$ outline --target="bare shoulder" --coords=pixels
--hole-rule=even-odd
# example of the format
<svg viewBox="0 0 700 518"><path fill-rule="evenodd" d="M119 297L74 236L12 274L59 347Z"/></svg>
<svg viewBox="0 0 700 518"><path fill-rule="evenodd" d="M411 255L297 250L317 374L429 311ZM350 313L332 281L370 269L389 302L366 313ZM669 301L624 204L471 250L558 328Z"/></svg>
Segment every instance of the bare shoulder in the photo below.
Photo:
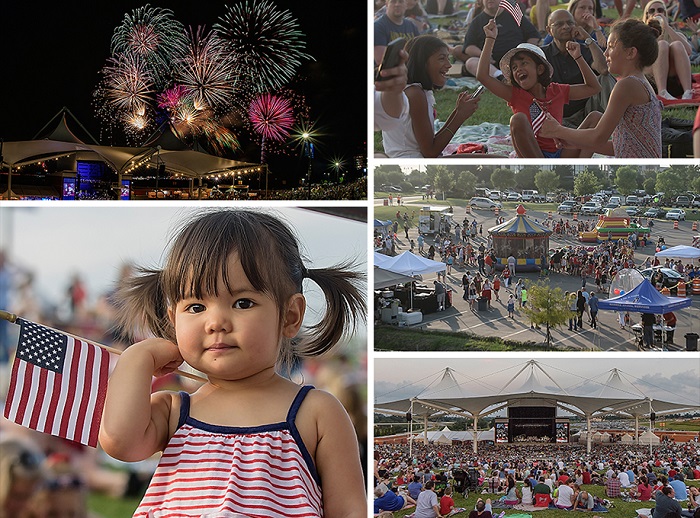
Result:
<svg viewBox="0 0 700 518"><path fill-rule="evenodd" d="M181 405L181 398L179 392L165 391L159 391L152 394L151 399L151 405L153 417L167 426L167 437L165 437L165 441L164 447L177 429Z"/></svg>
<svg viewBox="0 0 700 518"><path fill-rule="evenodd" d="M316 447L325 435L350 422L348 415L340 401L331 394L323 390L313 389L306 396L298 412L296 424L304 442L312 455L314 455Z"/></svg>

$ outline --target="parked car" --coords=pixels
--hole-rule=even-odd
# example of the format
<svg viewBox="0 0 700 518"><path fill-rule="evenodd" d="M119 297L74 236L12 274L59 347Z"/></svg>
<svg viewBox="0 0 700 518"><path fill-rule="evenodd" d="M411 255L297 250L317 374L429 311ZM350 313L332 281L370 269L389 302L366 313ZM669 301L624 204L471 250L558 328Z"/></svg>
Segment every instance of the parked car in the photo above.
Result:
<svg viewBox="0 0 700 518"><path fill-rule="evenodd" d="M555 193L547 193L546 196L546 202L551 203L553 203L557 201L558 197L559 196Z"/></svg>
<svg viewBox="0 0 700 518"><path fill-rule="evenodd" d="M580 206L577 201L573 200L565 200L558 206L557 211L559 213L571 213L576 211L580 209Z"/></svg>
<svg viewBox="0 0 700 518"><path fill-rule="evenodd" d="M619 196L611 196L609 200L607 201L610 203L615 203L619 206L623 203L622 198Z"/></svg>
<svg viewBox="0 0 700 518"><path fill-rule="evenodd" d="M469 202L470 207L475 208L488 209L501 208L502 204L499 202L491 200L487 198L481 197L472 197Z"/></svg>
<svg viewBox="0 0 700 518"><path fill-rule="evenodd" d="M692 201L691 203L691 207L696 208L700 208L700 196L695 196Z"/></svg>
<svg viewBox="0 0 700 518"><path fill-rule="evenodd" d="M538 201L538 199L539 195L537 190L523 190L522 196L522 200L525 201L531 202Z"/></svg>
<svg viewBox="0 0 700 518"><path fill-rule="evenodd" d="M497 190L492 190L489 195L488 197L489 199L497 201L501 199L501 192Z"/></svg>
<svg viewBox="0 0 700 518"><path fill-rule="evenodd" d="M623 210L630 216L635 216L639 214L639 209L635 207L627 207Z"/></svg>
<svg viewBox="0 0 700 518"><path fill-rule="evenodd" d="M627 196L626 203L628 205L639 205L640 201L638 197L639 196L633 195L629 195L631 196Z"/></svg>
<svg viewBox="0 0 700 518"><path fill-rule="evenodd" d="M644 217L653 218L662 218L665 214L666 213L664 209L660 208L651 208L644 212Z"/></svg>
<svg viewBox="0 0 700 518"><path fill-rule="evenodd" d="M673 208L675 209L671 209L666 213L665 217L666 219L679 220L685 220L685 218L686 214L684 210L679 208Z"/></svg>
<svg viewBox="0 0 700 518"><path fill-rule="evenodd" d="M672 205L675 207L684 207L689 208L691 205L691 201L690 197L685 195L681 195L681 196L676 197Z"/></svg>
<svg viewBox="0 0 700 518"><path fill-rule="evenodd" d="M512 192L508 194L506 198L507 201L521 201L524 199L523 198L520 194L515 192Z"/></svg>
<svg viewBox="0 0 700 518"><path fill-rule="evenodd" d="M619 205L614 203L608 203L602 208L607 209L613 209L613 210L619 207Z"/></svg>
<svg viewBox="0 0 700 518"><path fill-rule="evenodd" d="M597 214L602 212L602 206L596 202L590 201L582 205L581 209L581 213L586 214Z"/></svg>
<svg viewBox="0 0 700 518"><path fill-rule="evenodd" d="M657 266L655 267L648 268L641 271L642 276L650 280L650 282L652 278L652 274L654 274L658 271L662 272L663 280L663 286L670 288L676 286L679 281L683 279L683 276L674 270L663 267Z"/></svg>

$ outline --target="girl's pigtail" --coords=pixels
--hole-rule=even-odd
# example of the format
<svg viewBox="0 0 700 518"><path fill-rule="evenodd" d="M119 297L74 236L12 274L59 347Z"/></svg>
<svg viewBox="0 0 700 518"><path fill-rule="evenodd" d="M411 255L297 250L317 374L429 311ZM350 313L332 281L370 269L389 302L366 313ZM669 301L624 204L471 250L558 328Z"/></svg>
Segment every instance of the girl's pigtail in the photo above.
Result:
<svg viewBox="0 0 700 518"><path fill-rule="evenodd" d="M358 321L366 321L366 301L362 290L366 280L364 274L350 270L351 264L347 263L333 267L307 270L306 277L315 282L322 290L326 299L327 309L321 321L314 325L310 326L306 334L306 340L302 341L296 352L301 356L316 356L322 354L330 349L355 327Z"/></svg>
<svg viewBox="0 0 700 518"><path fill-rule="evenodd" d="M132 339L150 332L155 336L175 342L175 333L167 313L168 306L163 292L161 280L163 271L139 268L136 274L124 280L118 288L115 299L118 309L117 326L125 332Z"/></svg>

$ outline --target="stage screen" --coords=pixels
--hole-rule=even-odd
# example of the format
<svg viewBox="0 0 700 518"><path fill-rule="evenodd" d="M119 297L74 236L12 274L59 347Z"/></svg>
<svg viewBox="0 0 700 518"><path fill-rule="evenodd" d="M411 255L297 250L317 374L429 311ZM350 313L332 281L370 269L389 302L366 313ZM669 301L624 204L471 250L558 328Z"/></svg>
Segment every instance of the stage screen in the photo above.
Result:
<svg viewBox="0 0 700 518"><path fill-rule="evenodd" d="M555 432L556 407L523 407L509 407L508 411L510 427L511 442L554 442Z"/></svg>
<svg viewBox="0 0 700 518"><path fill-rule="evenodd" d="M509 435L508 431L509 427L508 422L496 422L495 431L496 443L509 443Z"/></svg>
<svg viewBox="0 0 700 518"><path fill-rule="evenodd" d="M556 422L556 443L569 443L569 422Z"/></svg>

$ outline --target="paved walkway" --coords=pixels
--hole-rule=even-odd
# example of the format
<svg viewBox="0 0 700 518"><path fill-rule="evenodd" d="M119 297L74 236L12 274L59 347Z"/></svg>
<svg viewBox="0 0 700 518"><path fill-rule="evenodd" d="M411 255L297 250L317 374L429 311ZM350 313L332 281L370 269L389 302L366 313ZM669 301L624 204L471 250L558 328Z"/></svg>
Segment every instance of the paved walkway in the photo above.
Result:
<svg viewBox="0 0 700 518"><path fill-rule="evenodd" d="M515 319L509 319L506 307L509 291L502 288L499 301L492 300L492 309L484 312L473 312L462 298L461 279L465 269L453 268L452 275L447 276L447 285L453 289L452 307L443 312L425 314L419 327L423 329L473 333L482 336L497 336L507 340L541 343L545 341L545 330L532 330L526 316L516 308ZM600 310L599 315L599 325L597 330L591 329L584 314L584 327L577 332L569 331L567 326L552 329L552 345L563 349L619 351L638 351L636 337L629 327L620 329L616 312ZM664 346L658 345L652 350L686 351L685 334L691 332L700 334L700 296L694 296L692 307L674 312L678 320L673 343ZM673 230L673 222L656 219L652 234L652 240L662 234L668 246L691 243L691 222L679 222L679 229ZM566 291L575 291L581 287L581 278L553 272L548 278L552 285ZM479 210L469 214L469 221L475 218L479 224L483 224L485 237L488 229L495 225L495 217L491 211ZM550 249L570 245L575 246L583 244L572 238L560 238L553 235L550 239ZM641 264L647 256L653 257L655 250L652 245L636 249L635 264ZM424 203L420 200L403 205L399 210L415 211L417 219L418 210ZM524 273L519 275L516 270L516 277L535 282L540 278L539 273ZM460 224L466 215L465 208L455 207L454 221ZM528 209L528 216L541 221L547 217L546 213ZM402 251L410 247L400 227L398 243ZM586 286L589 292L597 290L594 279L588 278ZM511 209L500 213L507 220L515 216L515 211ZM416 227L409 229L409 239L416 240L418 234ZM635 323L640 320L640 314L631 314ZM607 293L596 293L600 299L607 299ZM431 275L423 280L430 284L435 277ZM478 238L475 243L486 242L486 237ZM426 250L433 239L426 239ZM583 218L593 220L598 217Z"/></svg>

